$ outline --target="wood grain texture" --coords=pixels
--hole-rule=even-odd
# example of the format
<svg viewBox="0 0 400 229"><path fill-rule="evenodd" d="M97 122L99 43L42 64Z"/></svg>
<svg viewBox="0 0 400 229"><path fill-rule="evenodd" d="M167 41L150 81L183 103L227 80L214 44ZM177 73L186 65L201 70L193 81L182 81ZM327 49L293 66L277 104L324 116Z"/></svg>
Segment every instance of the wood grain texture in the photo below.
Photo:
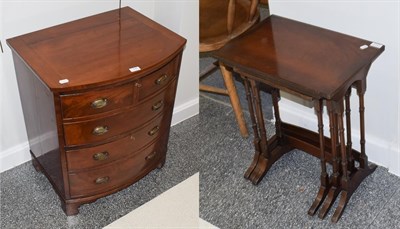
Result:
<svg viewBox="0 0 400 229"><path fill-rule="evenodd" d="M364 77L364 69L384 51L384 45L379 49L370 47L361 51L360 46L365 45L370 45L372 42L303 23L278 16L273 15L257 25L247 33L213 53L216 58L231 66L237 66L242 71L250 74L269 85L282 89L286 89L318 99L322 98L331 99L336 95L342 97L350 85Z"/></svg>
<svg viewBox="0 0 400 229"><path fill-rule="evenodd" d="M147 123L142 127L140 129L128 134L127 136L117 140L107 143L96 146L84 148L80 148L67 151L68 171L86 170L95 167L100 166L133 154L151 142L155 140L158 134L152 135L148 135L149 131L155 127L160 126L162 115ZM107 153L108 156L104 159L100 160L95 159L94 155L101 153Z"/></svg>
<svg viewBox="0 0 400 229"><path fill-rule="evenodd" d="M167 88L170 90L163 91L150 99L128 110L122 110L119 112L104 117L75 122L71 121L64 123L64 131L65 141L67 146L72 146L85 145L102 141L116 137L131 130L139 127L156 116L164 111L163 106L156 110L152 108L160 102L164 103L168 100L173 100L173 89ZM100 135L93 134L93 132L96 127L107 127L107 132Z"/></svg>
<svg viewBox="0 0 400 229"><path fill-rule="evenodd" d="M106 83L111 83L134 79L148 74L168 62L182 50L186 42L183 38L179 36L128 7L123 7L119 15L119 10L115 10L49 28L6 40L11 48L24 59L28 66L34 70L52 91L65 91L81 89ZM136 66L141 67L140 71L132 73L128 69ZM69 84L59 84L61 79L69 79Z"/></svg>
<svg viewBox="0 0 400 229"><path fill-rule="evenodd" d="M101 193L122 185L135 178L139 174L141 170L146 168L148 163L154 158L146 159L152 153L157 151L154 144L145 149L129 157L121 159L112 163L108 163L104 166L87 171L79 172L73 172L69 173L69 176L71 188L71 197L80 197L89 196ZM104 178L103 181L99 182L99 178Z"/></svg>
<svg viewBox="0 0 400 229"><path fill-rule="evenodd" d="M61 199L61 206L67 215L78 214L80 205L87 203L125 188L143 177L155 168L161 168L165 161L172 115L182 54L186 40L131 9L127 7L120 10L114 10L7 40L13 52L14 61L34 167L46 176ZM69 79L68 83L60 84L60 79ZM129 71L130 67L139 67L138 71Z"/></svg>
<svg viewBox="0 0 400 229"><path fill-rule="evenodd" d="M83 93L78 93L63 95L61 96L62 110L63 118L66 119L76 117L86 116L100 113L107 112L120 108L126 107L132 105L134 101L134 84L127 84L125 85L112 88L104 88L106 89L88 91ZM100 99L107 101L105 106L100 108L96 108L92 106L93 102Z"/></svg>
<svg viewBox="0 0 400 229"><path fill-rule="evenodd" d="M366 87L366 78L372 62L386 49L383 45L377 48L370 46L372 42L353 37L277 16L271 16L253 28L214 53L215 57L225 66L240 74L245 83L247 97L249 101L255 137L254 145L255 149L253 160L245 174L245 178L250 180L254 184L258 184L271 167L280 157L293 148L298 148L320 159L321 165L320 186L315 199L307 213L314 216L319 209L318 217L322 219L326 216L338 197L339 201L331 220L336 223L340 218L352 195L363 180L375 170L376 166L368 162L365 150L365 132L364 95ZM280 89L313 102L318 120L318 133L281 122L279 117L278 100L278 93ZM259 94L259 84L265 84L272 88L272 97L276 119L276 134L268 139L265 135L264 125ZM350 97L351 87L356 87L359 98L361 153L351 149ZM324 136L322 114L325 100L329 116L330 139ZM329 178L326 169L326 163L332 164L332 173ZM344 116L346 112L346 140L345 135ZM368 45L366 49L360 49L361 45ZM358 162L359 166L355 167L354 161Z"/></svg>

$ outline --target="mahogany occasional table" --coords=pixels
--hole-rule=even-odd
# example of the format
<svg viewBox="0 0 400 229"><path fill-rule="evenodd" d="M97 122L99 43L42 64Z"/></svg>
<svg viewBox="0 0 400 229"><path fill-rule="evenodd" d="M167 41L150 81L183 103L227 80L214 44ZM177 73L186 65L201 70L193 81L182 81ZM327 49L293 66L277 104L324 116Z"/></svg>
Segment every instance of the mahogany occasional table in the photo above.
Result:
<svg viewBox="0 0 400 229"><path fill-rule="evenodd" d="M324 218L340 193L339 203L331 221L337 222L350 198L362 181L377 168L375 164L369 164L365 149L364 94L366 90L366 77L371 64L385 50L383 45L277 16L273 15L257 25L245 34L232 41L213 54L227 70L239 73L244 81L254 134L254 142L255 152L253 161L244 176L257 185L265 174L280 157L294 148L300 149L320 159L321 165L320 187L314 202L308 212L312 216L321 207L319 218ZM318 119L318 133L280 121L278 102L281 90L313 102ZM268 139L266 134L259 92L260 83L269 86L271 90L275 119L276 134ZM352 149L350 111L350 95L353 87L356 89L359 99L360 139L361 152ZM329 115L330 138L324 136L323 127L323 109L325 101ZM326 163L332 164L333 171L331 175L327 174Z"/></svg>

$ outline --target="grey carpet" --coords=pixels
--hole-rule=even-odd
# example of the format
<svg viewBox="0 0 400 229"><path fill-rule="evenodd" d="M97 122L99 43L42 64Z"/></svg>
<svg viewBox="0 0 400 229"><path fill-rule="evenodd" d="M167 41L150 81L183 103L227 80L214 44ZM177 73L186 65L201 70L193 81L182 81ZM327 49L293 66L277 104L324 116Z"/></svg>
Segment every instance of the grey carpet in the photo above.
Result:
<svg viewBox="0 0 400 229"><path fill-rule="evenodd" d="M201 148L200 185L200 217L209 222L221 228L400 228L400 178L388 173L385 168L380 167L362 183L349 202L340 221L336 224L329 223L337 203L333 207L326 218L322 221L317 217L308 217L307 212L314 199L319 186L320 165L318 159L298 150L294 150L281 158L271 169L260 183L256 186L243 178L244 173L249 165L253 155L252 136L247 139L241 138L237 128L231 108L225 105L205 98L201 98L200 137L207 140L208 144ZM268 122L267 127L269 133L273 132L273 126ZM248 112L244 113L248 120Z"/></svg>
<svg viewBox="0 0 400 229"><path fill-rule="evenodd" d="M336 224L332 224L328 221L332 215L332 210L324 221L307 215L307 210L312 202L318 187L319 171L319 164L317 159L303 152L296 150L287 154L274 165L259 185L255 186L242 177L251 160L253 152L252 137L244 139L239 135L231 107L209 99L201 98L201 115L172 127L167 162L161 170L156 170L137 183L117 193L81 207L79 216L66 217L62 211L58 198L45 177L34 170L29 162L0 174L1 217L0 228L100 228L112 222L177 184L200 170L200 217L221 228L400 228L400 178L388 173L386 169L379 167L376 172L366 179L361 185L350 201L341 220ZM275 129L268 123L268 133L272 133Z"/></svg>
<svg viewBox="0 0 400 229"><path fill-rule="evenodd" d="M0 228L4 229L9 228L34 228L43 229L47 228L51 229L56 228L101 228L105 226L140 206L199 171L200 164L196 163L201 159L198 150L201 145L205 144L199 137L199 117L195 116L175 126L171 129L168 153L166 163L162 169L153 171L147 176L138 182L127 188L117 193L100 199L90 204L85 204L80 207L80 213L76 216L67 217L61 209L58 197L44 175L35 171L30 162L24 164L0 174L0 214L1 212Z"/></svg>

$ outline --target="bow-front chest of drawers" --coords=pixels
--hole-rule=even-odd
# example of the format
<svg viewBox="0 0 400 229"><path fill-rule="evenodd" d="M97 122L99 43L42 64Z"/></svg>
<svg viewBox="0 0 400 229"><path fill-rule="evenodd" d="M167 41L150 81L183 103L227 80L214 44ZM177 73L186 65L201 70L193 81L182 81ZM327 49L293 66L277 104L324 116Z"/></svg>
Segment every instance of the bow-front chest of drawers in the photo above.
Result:
<svg viewBox="0 0 400 229"><path fill-rule="evenodd" d="M21 100L33 163L36 169L44 173L61 199L62 206L67 215L77 214L79 206L120 190L139 180L155 168L162 166L165 160L170 126L182 54L186 40L128 7L119 9L9 39L8 43L12 50Z"/></svg>

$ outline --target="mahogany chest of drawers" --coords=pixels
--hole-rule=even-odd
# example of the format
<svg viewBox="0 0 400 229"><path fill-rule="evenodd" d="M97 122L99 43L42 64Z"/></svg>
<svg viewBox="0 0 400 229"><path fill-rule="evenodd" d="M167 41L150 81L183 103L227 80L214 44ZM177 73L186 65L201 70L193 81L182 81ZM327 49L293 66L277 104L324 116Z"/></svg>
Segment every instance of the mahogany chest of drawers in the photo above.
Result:
<svg viewBox="0 0 400 229"><path fill-rule="evenodd" d="M77 214L79 206L120 190L139 180L155 168L162 166L165 160L170 126L182 54L186 40L128 7L126 7L13 38L7 41L12 50L21 100L33 163L36 169L44 173L61 199L62 207L67 215Z"/></svg>

